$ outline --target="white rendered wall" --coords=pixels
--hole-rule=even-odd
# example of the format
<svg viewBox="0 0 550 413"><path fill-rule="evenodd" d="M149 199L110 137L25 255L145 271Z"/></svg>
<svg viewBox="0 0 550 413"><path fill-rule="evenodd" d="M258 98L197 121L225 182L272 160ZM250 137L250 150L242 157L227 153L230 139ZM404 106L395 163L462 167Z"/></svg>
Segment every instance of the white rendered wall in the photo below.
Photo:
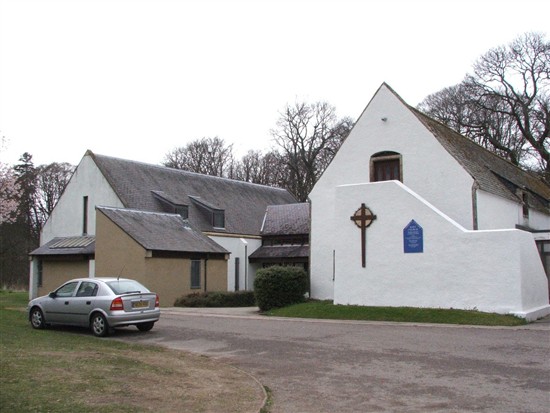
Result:
<svg viewBox="0 0 550 413"><path fill-rule="evenodd" d="M341 200L335 208L335 225L340 229L333 234L336 248L334 303L360 305L476 309L481 311L516 314L531 319L550 313L547 280L531 234L520 230L468 231L398 181L339 186L336 190L336 197ZM360 230L349 218L361 204L365 203L378 217L367 230L366 269L361 266ZM404 253L403 230L413 218L423 229L424 253Z"/></svg>
<svg viewBox="0 0 550 413"><path fill-rule="evenodd" d="M477 196L478 229L505 229L503 228L514 229L518 225L525 225L523 218L522 205L518 202L514 202L484 191L478 189Z"/></svg>
<svg viewBox="0 0 550 413"><path fill-rule="evenodd" d="M80 162L52 213L41 230L41 246L55 237L78 236L83 235L83 197L88 195L88 222L87 227L88 235L95 235L95 206L102 206L123 207L122 203L116 195L90 156L86 155Z"/></svg>
<svg viewBox="0 0 550 413"><path fill-rule="evenodd" d="M529 209L529 215L528 224L530 228L537 230L543 230L550 231L550 216L548 215L532 209ZM534 234L536 238L538 234ZM548 237L544 237L545 239Z"/></svg>
<svg viewBox="0 0 550 413"><path fill-rule="evenodd" d="M529 214L528 218L524 218L522 205L518 202L514 202L480 190L477 190L477 203L478 221L479 229L491 229L514 228L518 225L545 232L533 232L532 235L535 240L546 240L550 239L550 216L533 209L529 209Z"/></svg>
<svg viewBox="0 0 550 413"><path fill-rule="evenodd" d="M338 232L338 226L334 223L336 209L340 200L336 197L335 190L336 186L346 184L365 183L370 181L370 159L373 154L383 151L393 151L402 154L402 164L403 182L468 229L473 229L472 199L471 195L473 180L397 96L383 85L368 105L356 123L350 134L327 169L316 184L309 196L312 205L311 212L311 240L310 259L312 283L312 298L329 299L333 297L333 253L335 249L334 234Z"/></svg>
<svg viewBox="0 0 550 413"><path fill-rule="evenodd" d="M256 272L257 266L248 262L248 257L261 246L261 239L253 238L246 238L223 236L218 236L210 234L209 237L230 252L230 256L227 262L228 267L227 288L228 291L235 291L235 258L239 257L239 290L253 290L253 284Z"/></svg>

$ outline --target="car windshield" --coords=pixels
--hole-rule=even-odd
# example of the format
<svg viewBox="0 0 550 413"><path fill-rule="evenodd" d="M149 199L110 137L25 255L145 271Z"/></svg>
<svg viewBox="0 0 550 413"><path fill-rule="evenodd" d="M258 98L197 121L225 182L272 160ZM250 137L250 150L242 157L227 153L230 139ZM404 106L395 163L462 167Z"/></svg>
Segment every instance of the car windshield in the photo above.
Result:
<svg viewBox="0 0 550 413"><path fill-rule="evenodd" d="M132 293L149 292L149 290L142 285L136 281L132 280L116 280L114 281L107 282L107 285L111 288L114 293L118 295L123 294Z"/></svg>

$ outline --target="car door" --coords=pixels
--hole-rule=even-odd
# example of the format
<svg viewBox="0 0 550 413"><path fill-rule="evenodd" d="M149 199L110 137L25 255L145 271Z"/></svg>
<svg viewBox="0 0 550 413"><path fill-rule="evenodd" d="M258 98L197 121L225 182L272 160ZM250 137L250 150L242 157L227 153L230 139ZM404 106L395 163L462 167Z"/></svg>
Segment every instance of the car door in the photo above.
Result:
<svg viewBox="0 0 550 413"><path fill-rule="evenodd" d="M69 305L71 309L71 315L72 323L84 326L88 326L90 313L93 308L96 295L99 287L97 283L92 281L82 281L78 287L75 296L69 298Z"/></svg>
<svg viewBox="0 0 550 413"><path fill-rule="evenodd" d="M79 281L73 281L65 284L60 287L50 295L50 298L43 303L44 316L48 323L54 323L71 324L71 318L70 313L71 311L70 300L75 294Z"/></svg>

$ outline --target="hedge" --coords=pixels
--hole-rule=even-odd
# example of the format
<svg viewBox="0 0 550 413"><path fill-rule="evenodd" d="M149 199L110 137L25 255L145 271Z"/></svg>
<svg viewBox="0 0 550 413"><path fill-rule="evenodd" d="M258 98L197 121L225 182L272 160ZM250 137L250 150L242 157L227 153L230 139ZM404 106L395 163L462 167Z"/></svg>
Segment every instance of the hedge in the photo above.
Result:
<svg viewBox="0 0 550 413"><path fill-rule="evenodd" d="M254 293L251 291L238 291L236 292L206 292L194 293L178 298L173 306L182 307L247 307L256 305Z"/></svg>
<svg viewBox="0 0 550 413"><path fill-rule="evenodd" d="M254 292L256 299L256 303L262 312L274 308L278 308L305 301L305 295L308 291L308 276L304 269L297 267L287 267L275 266L267 268L258 271L254 283Z"/></svg>

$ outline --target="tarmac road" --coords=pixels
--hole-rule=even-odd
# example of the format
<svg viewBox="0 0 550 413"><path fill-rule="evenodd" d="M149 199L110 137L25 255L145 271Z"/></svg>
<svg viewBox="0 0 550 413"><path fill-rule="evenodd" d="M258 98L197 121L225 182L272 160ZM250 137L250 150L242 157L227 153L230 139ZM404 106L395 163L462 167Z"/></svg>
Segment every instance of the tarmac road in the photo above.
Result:
<svg viewBox="0 0 550 413"><path fill-rule="evenodd" d="M155 344L202 354L228 362L252 374L272 390L274 403L271 409L272 413L323 412L527 412L550 413L550 322L514 328L498 328L386 323L283 319L260 316L252 309L164 309L160 320L150 333L143 334L134 329L122 330L116 336L123 340Z"/></svg>

